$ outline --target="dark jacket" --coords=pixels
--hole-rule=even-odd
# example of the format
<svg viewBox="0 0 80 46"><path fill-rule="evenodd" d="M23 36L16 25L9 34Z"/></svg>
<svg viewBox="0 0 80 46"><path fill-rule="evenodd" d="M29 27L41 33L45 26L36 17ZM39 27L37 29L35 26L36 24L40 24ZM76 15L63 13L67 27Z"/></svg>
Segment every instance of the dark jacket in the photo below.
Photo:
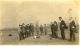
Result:
<svg viewBox="0 0 80 46"><path fill-rule="evenodd" d="M51 24L51 30L53 31L54 24Z"/></svg>
<svg viewBox="0 0 80 46"><path fill-rule="evenodd" d="M43 26L40 26L40 31L44 32L43 31Z"/></svg>
<svg viewBox="0 0 80 46"><path fill-rule="evenodd" d="M70 26L70 30L71 32L75 32L76 30L76 26L74 21L72 21L69 26Z"/></svg>
<svg viewBox="0 0 80 46"><path fill-rule="evenodd" d="M30 25L29 28L31 32L34 32L34 26L32 25Z"/></svg>
<svg viewBox="0 0 80 46"><path fill-rule="evenodd" d="M60 23L60 30L63 30L67 28L67 27L64 20L63 19Z"/></svg>
<svg viewBox="0 0 80 46"><path fill-rule="evenodd" d="M58 31L58 26L56 22L56 26L54 23L53 25L53 29L54 31Z"/></svg>

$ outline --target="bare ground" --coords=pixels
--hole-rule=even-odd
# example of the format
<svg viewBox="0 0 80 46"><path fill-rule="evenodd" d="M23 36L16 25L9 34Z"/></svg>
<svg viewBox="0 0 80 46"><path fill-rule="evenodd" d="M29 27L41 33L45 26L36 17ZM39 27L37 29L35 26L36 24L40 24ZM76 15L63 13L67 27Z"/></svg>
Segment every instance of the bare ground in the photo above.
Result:
<svg viewBox="0 0 80 46"><path fill-rule="evenodd" d="M14 31L1 31L2 35L1 34L1 38L0 42L1 40L0 44L3 45L74 45L79 44L79 35L80 34L76 33L76 41L71 41L73 42L68 41L69 39L69 31L67 29L65 32L66 40L62 40L61 37L60 31L58 31L58 35L60 37L58 39L54 38L53 37L51 41L50 38L49 34L51 34L50 30L49 32L48 30L48 35L44 36L46 35L41 36L39 39L33 39L33 37L26 38L23 40L19 41L18 32L13 30ZM12 36L7 36L10 34L12 34Z"/></svg>

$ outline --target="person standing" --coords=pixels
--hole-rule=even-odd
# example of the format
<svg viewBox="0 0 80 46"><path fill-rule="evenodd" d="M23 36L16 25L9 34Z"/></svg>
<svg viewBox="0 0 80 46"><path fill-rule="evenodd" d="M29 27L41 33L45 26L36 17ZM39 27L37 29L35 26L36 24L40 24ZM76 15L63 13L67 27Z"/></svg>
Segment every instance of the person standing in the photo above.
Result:
<svg viewBox="0 0 80 46"><path fill-rule="evenodd" d="M44 32L46 36L47 34L47 26L48 25L44 24Z"/></svg>
<svg viewBox="0 0 80 46"><path fill-rule="evenodd" d="M19 40L22 40L22 34L21 25L19 25L19 30L18 28L19 36Z"/></svg>
<svg viewBox="0 0 80 46"><path fill-rule="evenodd" d="M52 32L51 37L55 38L54 37L54 30L53 29L54 25L52 21L51 23L51 34Z"/></svg>
<svg viewBox="0 0 80 46"><path fill-rule="evenodd" d="M30 33L32 37L34 34L34 26L31 22L30 27Z"/></svg>
<svg viewBox="0 0 80 46"><path fill-rule="evenodd" d="M74 40L75 42L75 36L76 28L75 21L73 19L70 23L69 28L70 26L70 41Z"/></svg>
<svg viewBox="0 0 80 46"><path fill-rule="evenodd" d="M24 39L25 37L25 30L24 23L21 25L19 25L19 36L20 40Z"/></svg>
<svg viewBox="0 0 80 46"><path fill-rule="evenodd" d="M26 24L22 23L22 28L23 40L25 37L25 32L26 34L25 26L25 25Z"/></svg>
<svg viewBox="0 0 80 46"><path fill-rule="evenodd" d="M40 33L38 22L36 24L36 28L35 26L36 30L36 35L39 36L39 31Z"/></svg>
<svg viewBox="0 0 80 46"><path fill-rule="evenodd" d="M58 31L57 33L58 29L58 26L56 21L54 21L54 26L53 27L54 33L54 37L57 38L58 38Z"/></svg>
<svg viewBox="0 0 80 46"><path fill-rule="evenodd" d="M43 27L44 26L40 25L40 34L43 35Z"/></svg>
<svg viewBox="0 0 80 46"><path fill-rule="evenodd" d="M61 17L59 17L60 22L61 20L60 24L60 28L62 39L65 40L65 32L64 32L67 27L65 21L61 19L63 18Z"/></svg>
<svg viewBox="0 0 80 46"><path fill-rule="evenodd" d="M30 33L28 32L30 32L29 28L29 24L28 23L25 27L26 31L26 37L27 37L31 36L29 35Z"/></svg>

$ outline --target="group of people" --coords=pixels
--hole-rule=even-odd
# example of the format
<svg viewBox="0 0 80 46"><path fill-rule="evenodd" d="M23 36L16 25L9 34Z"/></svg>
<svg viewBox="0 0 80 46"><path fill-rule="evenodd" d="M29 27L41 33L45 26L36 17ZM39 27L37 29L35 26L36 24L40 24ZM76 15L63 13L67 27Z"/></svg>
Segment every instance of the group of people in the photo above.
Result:
<svg viewBox="0 0 80 46"><path fill-rule="evenodd" d="M19 31L18 29L19 33L19 39L21 40L25 38L32 37L30 36L35 36L36 34L37 37L41 35L47 35L47 27L45 23L43 27L42 23L40 26L37 24L34 26L34 24L32 23L25 25L23 22L20 26L19 24Z"/></svg>
<svg viewBox="0 0 80 46"><path fill-rule="evenodd" d="M19 25L19 36L20 40L24 39L25 38L33 35L34 30L34 26L31 24L29 24L25 25L24 23L21 25Z"/></svg>
<svg viewBox="0 0 80 46"><path fill-rule="evenodd" d="M75 41L77 39L75 39L76 25L74 20L70 19L69 27L68 24L67 26L64 20L63 21L62 17L59 17L60 22L59 25L60 23L59 27L57 23L56 21L52 22L49 26L51 30L51 37L54 38L58 38L58 26L60 30L62 39L65 40L65 29L69 29L70 33L70 37L69 41ZM35 26L31 23L26 25L23 23L24 24L20 25L19 26L20 30L19 28L20 32L19 30L19 36L20 40L21 40L27 37L27 38L31 36L34 36L36 34L36 36L47 35L48 33L48 28L47 24L42 25L42 23L39 27L38 22ZM34 34L35 31L37 32L35 33ZM34 30L35 28L36 30ZM49 30L49 32L50 32L50 31Z"/></svg>
<svg viewBox="0 0 80 46"><path fill-rule="evenodd" d="M69 42L70 41L75 41L76 39L75 38L75 34L77 31L77 27L74 20L73 21L72 16L69 21L70 21L69 24L70 25L66 25L65 21L61 18L63 17L59 17L60 22L59 25L60 23L59 27L61 34L62 39L65 40L66 39L65 36L65 29L69 29L70 33L69 37L70 36ZM58 38L58 25L56 21L54 21L51 25L52 37Z"/></svg>

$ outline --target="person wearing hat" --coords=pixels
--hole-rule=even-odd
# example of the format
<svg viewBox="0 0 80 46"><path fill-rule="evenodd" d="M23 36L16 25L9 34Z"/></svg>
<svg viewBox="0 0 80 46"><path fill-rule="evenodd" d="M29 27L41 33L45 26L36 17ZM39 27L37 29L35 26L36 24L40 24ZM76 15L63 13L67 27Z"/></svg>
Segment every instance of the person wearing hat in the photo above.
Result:
<svg viewBox="0 0 80 46"><path fill-rule="evenodd" d="M23 34L24 26L23 25L19 25L19 31L18 29L19 35L19 40L25 39L24 38L24 32Z"/></svg>
<svg viewBox="0 0 80 46"><path fill-rule="evenodd" d="M70 37L69 41L70 41L74 40L75 42L75 35L76 29L76 25L74 20L70 19L69 29L70 31Z"/></svg>
<svg viewBox="0 0 80 46"><path fill-rule="evenodd" d="M53 26L54 34L55 38L58 38L58 31L57 33L58 29L58 25L56 21L54 21L54 28Z"/></svg>
<svg viewBox="0 0 80 46"><path fill-rule="evenodd" d="M34 27L33 23L30 23L29 30L30 28L30 35L33 36L34 36Z"/></svg>
<svg viewBox="0 0 80 46"><path fill-rule="evenodd" d="M60 28L62 39L65 40L65 32L64 32L67 27L65 21L61 18L63 17L59 17L60 23Z"/></svg>
<svg viewBox="0 0 80 46"><path fill-rule="evenodd" d="M51 37L54 38L54 28L53 30L54 26L54 24L55 23L51 22L51 34L52 32Z"/></svg>
<svg viewBox="0 0 80 46"><path fill-rule="evenodd" d="M43 35L43 25L41 23L40 28L40 34Z"/></svg>
<svg viewBox="0 0 80 46"><path fill-rule="evenodd" d="M44 24L44 34L47 35L47 26L48 25Z"/></svg>

